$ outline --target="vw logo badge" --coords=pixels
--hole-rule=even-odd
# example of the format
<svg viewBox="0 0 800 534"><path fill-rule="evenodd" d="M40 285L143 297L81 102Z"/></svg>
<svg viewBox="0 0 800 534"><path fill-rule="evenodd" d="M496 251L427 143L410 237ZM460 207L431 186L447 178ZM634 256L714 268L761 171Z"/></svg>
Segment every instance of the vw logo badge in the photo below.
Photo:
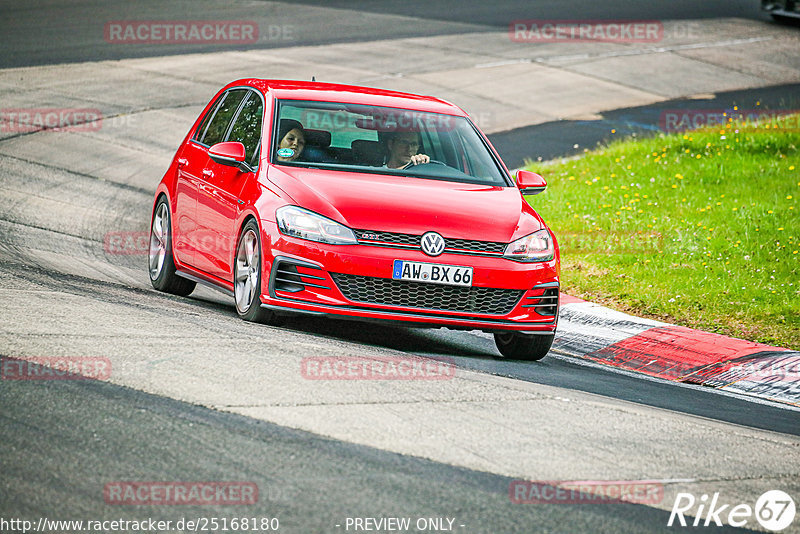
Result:
<svg viewBox="0 0 800 534"><path fill-rule="evenodd" d="M421 248L424 253L430 256L437 256L443 253L445 248L445 241L443 237L436 232L431 231L424 234L421 239Z"/></svg>

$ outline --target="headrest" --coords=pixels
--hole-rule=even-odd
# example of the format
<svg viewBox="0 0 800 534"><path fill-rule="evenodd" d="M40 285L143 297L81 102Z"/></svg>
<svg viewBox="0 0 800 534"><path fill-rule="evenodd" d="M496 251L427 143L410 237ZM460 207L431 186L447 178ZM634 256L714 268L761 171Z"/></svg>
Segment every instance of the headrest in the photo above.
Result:
<svg viewBox="0 0 800 534"><path fill-rule="evenodd" d="M331 142L331 132L322 130L308 129L304 129L306 144L319 147L329 147Z"/></svg>

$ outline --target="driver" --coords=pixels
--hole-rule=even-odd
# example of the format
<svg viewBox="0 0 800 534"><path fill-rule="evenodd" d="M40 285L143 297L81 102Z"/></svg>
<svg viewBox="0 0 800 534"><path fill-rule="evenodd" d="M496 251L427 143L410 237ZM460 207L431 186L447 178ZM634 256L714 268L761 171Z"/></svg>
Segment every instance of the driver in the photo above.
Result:
<svg viewBox="0 0 800 534"><path fill-rule="evenodd" d="M395 169L399 169L411 165L425 164L430 162L430 156L418 153L420 145L419 134L416 132L395 132L389 136L386 143L388 156L384 167Z"/></svg>

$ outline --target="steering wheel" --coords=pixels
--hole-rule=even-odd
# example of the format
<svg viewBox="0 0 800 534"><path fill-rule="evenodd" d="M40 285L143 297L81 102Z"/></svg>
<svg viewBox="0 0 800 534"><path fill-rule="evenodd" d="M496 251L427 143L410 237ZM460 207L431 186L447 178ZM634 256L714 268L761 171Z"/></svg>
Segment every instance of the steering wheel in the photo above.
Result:
<svg viewBox="0 0 800 534"><path fill-rule="evenodd" d="M416 165L412 162L411 162L400 168L403 170L407 169L413 166L419 166L429 164L436 164L440 165L447 166L447 164L440 161L432 159L425 163L416 164Z"/></svg>

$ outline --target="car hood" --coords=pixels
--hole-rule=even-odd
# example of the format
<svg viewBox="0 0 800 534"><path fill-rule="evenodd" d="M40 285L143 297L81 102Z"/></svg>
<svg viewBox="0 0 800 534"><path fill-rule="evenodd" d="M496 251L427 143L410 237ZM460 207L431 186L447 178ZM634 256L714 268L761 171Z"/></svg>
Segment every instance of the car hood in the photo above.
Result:
<svg viewBox="0 0 800 534"><path fill-rule="evenodd" d="M333 219L354 229L415 234L436 231L446 237L501 242L508 242L538 230L544 226L540 218L524 200L516 188L491 186L411 177L302 168L270 167L268 178L291 197L295 204Z"/></svg>

